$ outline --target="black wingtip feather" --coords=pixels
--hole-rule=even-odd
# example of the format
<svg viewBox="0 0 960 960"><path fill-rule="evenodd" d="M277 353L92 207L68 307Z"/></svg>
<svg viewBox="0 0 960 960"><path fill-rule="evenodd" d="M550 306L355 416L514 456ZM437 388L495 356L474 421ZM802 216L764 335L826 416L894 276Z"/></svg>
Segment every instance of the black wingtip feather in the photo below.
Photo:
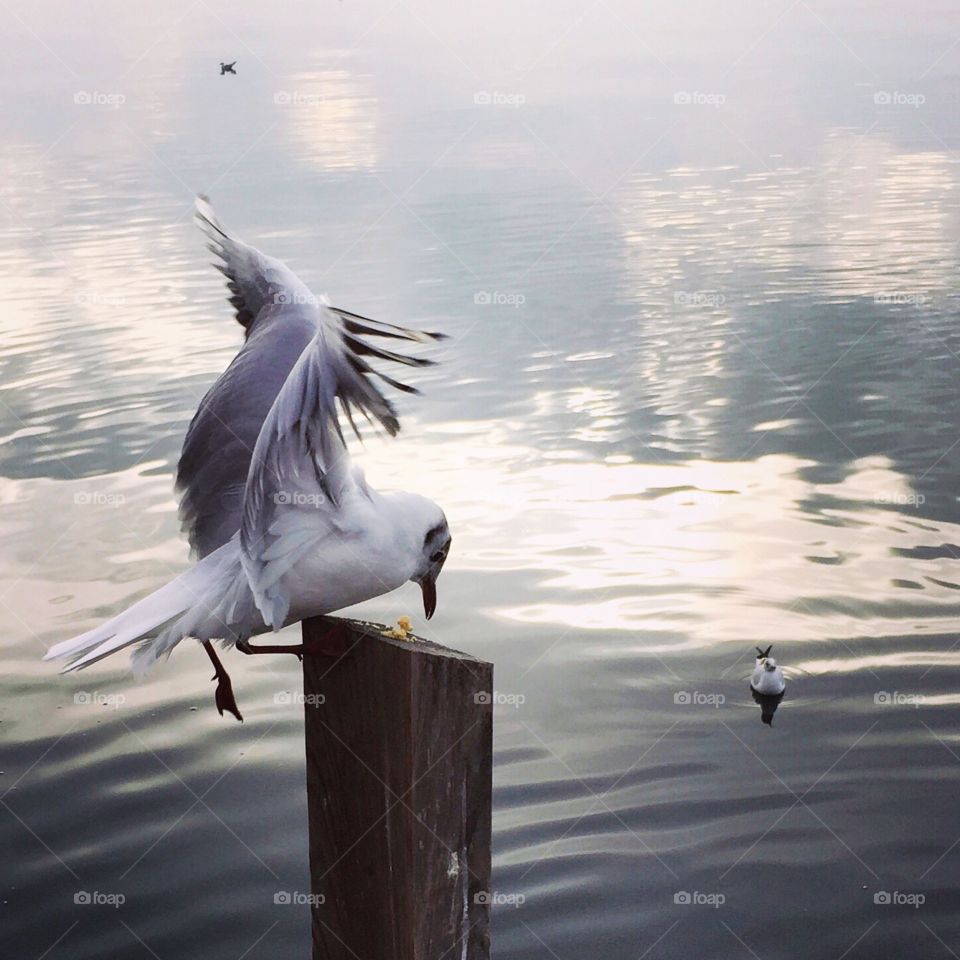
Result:
<svg viewBox="0 0 960 960"><path fill-rule="evenodd" d="M423 367L435 365L435 361L429 358L411 357L376 347L350 335L344 335L344 342L357 356L374 356L380 359L387 360L410 366Z"/></svg>
<svg viewBox="0 0 960 960"><path fill-rule="evenodd" d="M421 395L421 391L417 388L399 381L385 374L378 370L372 370L374 374L388 384L401 392L411 395Z"/></svg>
<svg viewBox="0 0 960 960"><path fill-rule="evenodd" d="M195 207L194 215L196 220L199 224L208 226L222 236L228 238L227 234L217 222L209 217L201 208ZM212 209L212 204L208 196L202 193L197 193L197 200L207 204Z"/></svg>
<svg viewBox="0 0 960 960"><path fill-rule="evenodd" d="M330 308L340 316L349 332L398 339L405 339L420 342L430 339L435 340L447 339L448 335L444 333L414 330L382 321L377 321L338 307Z"/></svg>
<svg viewBox="0 0 960 960"><path fill-rule="evenodd" d="M358 427L354 419L351 406L341 398L340 400L341 406L345 414L356 439L362 442L362 437Z"/></svg>

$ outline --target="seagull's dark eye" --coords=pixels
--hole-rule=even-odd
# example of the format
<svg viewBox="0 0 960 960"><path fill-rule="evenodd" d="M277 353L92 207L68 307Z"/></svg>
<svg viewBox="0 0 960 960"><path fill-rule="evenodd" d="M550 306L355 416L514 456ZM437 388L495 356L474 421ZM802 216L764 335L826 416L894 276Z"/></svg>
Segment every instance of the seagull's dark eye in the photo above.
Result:
<svg viewBox="0 0 960 960"><path fill-rule="evenodd" d="M441 561L444 557L444 551L437 551L431 555L430 560L433 564Z"/></svg>

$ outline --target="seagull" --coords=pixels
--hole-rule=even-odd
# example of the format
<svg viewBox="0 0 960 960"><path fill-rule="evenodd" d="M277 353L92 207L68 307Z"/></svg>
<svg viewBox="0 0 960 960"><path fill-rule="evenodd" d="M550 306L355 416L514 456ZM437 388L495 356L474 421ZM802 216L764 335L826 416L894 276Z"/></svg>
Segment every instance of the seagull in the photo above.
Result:
<svg viewBox="0 0 960 960"><path fill-rule="evenodd" d="M220 62L220 76L224 75L228 73L236 75L235 66L238 61L234 61L230 63Z"/></svg>
<svg viewBox="0 0 960 960"><path fill-rule="evenodd" d="M131 667L140 676L188 636L201 642L215 669L217 708L241 719L229 678L211 642L246 653L330 653L297 645L253 646L251 637L383 595L412 580L421 587L425 617L430 620L436 608L436 582L451 547L447 518L437 504L415 493L374 491L350 457L340 419L341 412L359 439L355 410L393 437L400 431L396 411L373 377L406 394L419 392L372 367L366 357L417 367L433 363L370 343L368 336L420 344L445 338L443 334L414 331L333 307L314 295L286 265L243 242L223 229L206 197L196 200L196 217L227 281L236 318L245 331L244 346L202 400L186 434L177 473L181 520L197 562L183 574L96 628L53 646L44 659L66 659L63 673L83 668L136 643Z"/></svg>
<svg viewBox="0 0 960 960"><path fill-rule="evenodd" d="M782 671L770 654L772 644L765 651L757 647L757 655L755 667L750 682L751 687L757 694L775 696L783 693L785 689L785 682Z"/></svg>

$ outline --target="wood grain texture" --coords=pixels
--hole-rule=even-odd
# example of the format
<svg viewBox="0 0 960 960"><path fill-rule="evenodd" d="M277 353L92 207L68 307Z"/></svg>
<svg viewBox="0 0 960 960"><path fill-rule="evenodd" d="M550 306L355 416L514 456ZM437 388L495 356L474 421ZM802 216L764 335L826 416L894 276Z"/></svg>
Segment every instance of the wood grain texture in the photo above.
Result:
<svg viewBox="0 0 960 960"><path fill-rule="evenodd" d="M489 956L489 903L492 766L492 664L426 641L400 641L383 636L384 626L319 617L303 623L305 644L320 639L335 624L349 626L347 650L339 657L304 656L304 678L311 888L318 901L313 907L313 960L486 960Z"/></svg>

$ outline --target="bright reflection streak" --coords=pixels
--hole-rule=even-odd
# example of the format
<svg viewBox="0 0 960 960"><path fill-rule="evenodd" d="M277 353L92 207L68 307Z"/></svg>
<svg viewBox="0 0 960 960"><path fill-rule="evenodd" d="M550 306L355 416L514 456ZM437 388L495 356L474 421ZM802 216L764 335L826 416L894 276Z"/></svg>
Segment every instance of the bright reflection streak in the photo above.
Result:
<svg viewBox="0 0 960 960"><path fill-rule="evenodd" d="M406 441L418 445L419 455L411 460L402 444L382 444L369 451L370 479L384 486L419 488L445 505L456 539L450 569L525 571L536 576L538 602L500 605L494 613L515 621L589 630L643 631L642 648L651 652L732 642L748 645L770 637L822 639L826 630L839 636L885 635L915 628L928 635L949 630L960 607L955 592L928 579L951 583L956 575L949 560L914 559L897 553L923 542L959 541L960 531L940 523L925 533L910 521L911 487L885 457L864 458L838 483L814 483L804 477L812 462L785 455L766 456L751 462L690 461L678 464L602 464L570 460L536 465L536 453L517 446L509 430L464 424L459 431L444 428L442 444L425 443L422 434ZM559 398L540 395L539 406L553 406ZM609 398L597 396L602 411Z"/></svg>
<svg viewBox="0 0 960 960"><path fill-rule="evenodd" d="M287 88L277 94L278 104L288 115L291 134L297 142L297 153L309 162L325 170L368 170L377 167L377 101L369 90L369 77L355 76L343 69L326 69L318 71L298 73L287 78Z"/></svg>

